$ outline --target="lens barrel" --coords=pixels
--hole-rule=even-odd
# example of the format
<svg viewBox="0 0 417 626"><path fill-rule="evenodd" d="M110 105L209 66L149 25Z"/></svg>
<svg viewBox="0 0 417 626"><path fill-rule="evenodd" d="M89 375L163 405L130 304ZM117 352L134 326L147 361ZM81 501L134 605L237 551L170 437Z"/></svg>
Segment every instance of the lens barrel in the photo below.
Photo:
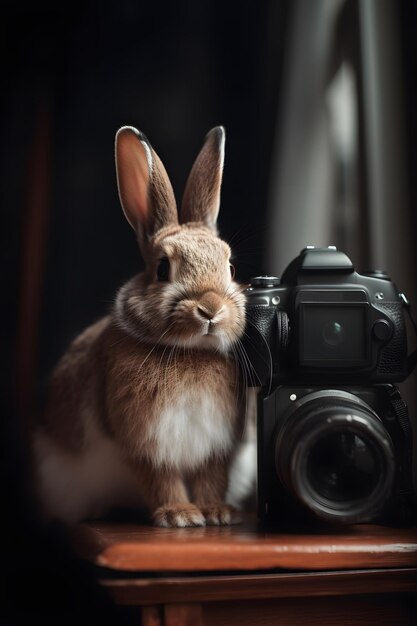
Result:
<svg viewBox="0 0 417 626"><path fill-rule="evenodd" d="M308 510L318 517L333 522L354 523L372 520L381 509L390 494L394 475L394 451L391 439L381 420L369 405L353 394L339 390L320 390L306 395L292 404L276 434L275 449L275 466L280 481Z"/></svg>

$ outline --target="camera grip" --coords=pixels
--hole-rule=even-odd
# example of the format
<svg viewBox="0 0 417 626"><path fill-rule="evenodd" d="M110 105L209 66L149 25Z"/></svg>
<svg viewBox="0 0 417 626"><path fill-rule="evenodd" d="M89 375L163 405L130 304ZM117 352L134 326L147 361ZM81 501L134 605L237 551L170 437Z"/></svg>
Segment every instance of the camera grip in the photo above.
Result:
<svg viewBox="0 0 417 626"><path fill-rule="evenodd" d="M389 342L382 348L379 356L376 374L380 378L385 378L390 382L404 379L407 375L407 347L406 328L403 313L403 307L401 302L385 302L372 305L390 318L392 322L394 330L393 335Z"/></svg>

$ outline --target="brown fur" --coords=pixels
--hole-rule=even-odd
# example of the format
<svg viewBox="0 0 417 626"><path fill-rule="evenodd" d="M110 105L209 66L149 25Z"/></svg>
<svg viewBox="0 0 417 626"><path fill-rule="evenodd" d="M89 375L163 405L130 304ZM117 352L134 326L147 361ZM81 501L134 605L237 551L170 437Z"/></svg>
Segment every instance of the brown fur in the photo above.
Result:
<svg viewBox="0 0 417 626"><path fill-rule="evenodd" d="M181 212L182 222L201 221L214 230L220 204L220 190L222 178L224 151L223 152L224 137L223 128L214 128L207 136L206 141L195 162L189 176L184 193Z"/></svg>
<svg viewBox="0 0 417 626"><path fill-rule="evenodd" d="M217 129L210 133L189 177L184 204L185 225L178 225L174 196L163 165L143 135L129 126L119 130L116 147L119 194L127 218L136 231L146 264L145 272L136 276L120 289L112 314L90 327L73 342L54 372L48 406L42 424L43 431L65 454L82 459L94 442L97 429L116 443L126 463L137 478L138 491L158 525L192 525L233 523L233 510L224 503L228 480L228 472L233 450L217 439L223 431L234 443L238 442L242 426L241 395L238 368L227 349L242 335L244 327L244 301L238 286L231 278L229 266L230 248L216 236L215 225L218 210L223 156L223 130ZM174 433L172 407L180 406L184 398L189 398L194 411L200 411L202 397L218 415L217 431L207 426L211 453L201 448L202 461L196 452L189 463L176 457L175 462L161 457L158 443L165 434L159 430L161 417L165 414ZM170 260L170 276L168 281L157 281L157 266L162 256ZM203 413L193 433L205 428Z"/></svg>
<svg viewBox="0 0 417 626"><path fill-rule="evenodd" d="M238 396L238 382L236 364L226 356L202 350L189 352L178 350L174 359L171 351L163 346L155 349L140 344L111 325L103 336L104 343L103 352L106 356L105 367L106 409L105 414L109 428L113 436L126 451L127 455L137 456L140 450L140 456L151 460L156 452L148 442L146 449L141 449L141 443L144 439L147 424L157 419L160 414L172 401L172 397L190 388L201 389L207 387L227 403L235 403ZM236 428L238 428L238 412L236 411Z"/></svg>
<svg viewBox="0 0 417 626"><path fill-rule="evenodd" d="M88 328L75 339L54 370L50 385L50 390L46 409L41 420L42 426L57 444L75 453L81 450L85 441L85 423L83 417L83 409L86 403L92 401L97 414L101 414L103 406L103 399L99 392L103 384L101 362L101 335L108 325L111 318L107 317L100 320Z"/></svg>

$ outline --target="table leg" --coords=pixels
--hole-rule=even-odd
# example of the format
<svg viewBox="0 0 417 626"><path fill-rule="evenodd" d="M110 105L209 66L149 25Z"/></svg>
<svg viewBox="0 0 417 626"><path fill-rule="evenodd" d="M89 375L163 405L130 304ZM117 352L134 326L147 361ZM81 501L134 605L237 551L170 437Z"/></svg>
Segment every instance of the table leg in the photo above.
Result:
<svg viewBox="0 0 417 626"><path fill-rule="evenodd" d="M197 603L192 604L180 604L164 605L164 619L163 626L204 626L203 620L202 609L201 605Z"/></svg>
<svg viewBox="0 0 417 626"><path fill-rule="evenodd" d="M143 606L141 611L142 621L142 626L163 626L161 615L161 611L159 606Z"/></svg>

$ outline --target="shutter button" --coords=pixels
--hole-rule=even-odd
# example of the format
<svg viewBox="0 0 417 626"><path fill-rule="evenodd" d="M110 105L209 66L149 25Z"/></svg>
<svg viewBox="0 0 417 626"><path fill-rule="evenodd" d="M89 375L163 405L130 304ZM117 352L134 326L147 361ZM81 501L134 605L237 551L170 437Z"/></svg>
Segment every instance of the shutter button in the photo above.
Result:
<svg viewBox="0 0 417 626"><path fill-rule="evenodd" d="M251 286L261 288L269 288L278 287L280 284L280 278L273 276L258 276L251 279Z"/></svg>

